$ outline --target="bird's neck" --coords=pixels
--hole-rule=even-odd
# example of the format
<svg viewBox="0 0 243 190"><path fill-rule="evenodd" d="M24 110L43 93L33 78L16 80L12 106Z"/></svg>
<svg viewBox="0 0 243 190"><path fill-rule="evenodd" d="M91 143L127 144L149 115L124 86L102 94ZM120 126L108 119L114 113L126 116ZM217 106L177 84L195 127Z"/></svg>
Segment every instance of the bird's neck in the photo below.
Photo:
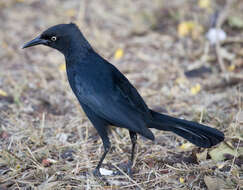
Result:
<svg viewBox="0 0 243 190"><path fill-rule="evenodd" d="M64 54L66 60L67 66L72 64L76 64L81 62L93 51L94 51L92 47L81 32L79 31L73 35L71 39L69 39L69 47L66 46L64 50L65 51Z"/></svg>
<svg viewBox="0 0 243 190"><path fill-rule="evenodd" d="M84 61L89 54L93 51L93 48L88 44L89 45L81 44L77 44L77 45L69 47L67 51L68 52L64 52L66 53L64 54L67 66L70 65L74 64L78 64Z"/></svg>
<svg viewBox="0 0 243 190"><path fill-rule="evenodd" d="M87 54L92 48L88 41L85 38L82 34L81 32L79 33L78 33L70 39L69 40L67 43L68 44L64 49L65 52L64 53L66 60L70 60L77 59L75 60L81 59L87 56Z"/></svg>

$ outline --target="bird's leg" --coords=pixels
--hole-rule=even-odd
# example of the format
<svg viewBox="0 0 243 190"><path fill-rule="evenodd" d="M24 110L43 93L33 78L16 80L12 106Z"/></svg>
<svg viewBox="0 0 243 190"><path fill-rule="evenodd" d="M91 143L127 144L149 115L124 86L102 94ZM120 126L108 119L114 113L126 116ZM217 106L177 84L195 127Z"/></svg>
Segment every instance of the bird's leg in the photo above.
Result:
<svg viewBox="0 0 243 190"><path fill-rule="evenodd" d="M137 134L135 132L129 131L130 136L132 144L132 149L130 162L128 164L127 169L127 173L130 175L128 176L132 176L132 168L134 159L135 149L137 141Z"/></svg>
<svg viewBox="0 0 243 190"><path fill-rule="evenodd" d="M132 148L131 159L131 164L133 164L134 159L135 149L137 141L137 134L135 132L129 131L130 136L132 144Z"/></svg>
<svg viewBox="0 0 243 190"><path fill-rule="evenodd" d="M90 120L96 129L98 133L102 139L102 140L104 147L104 152L98 164L93 173L96 176L101 177L101 174L99 170L106 155L109 151L111 145L110 144L109 138L107 132L107 127L109 124L108 122L100 117L94 112L86 105L85 104L81 104L83 108L83 109Z"/></svg>
<svg viewBox="0 0 243 190"><path fill-rule="evenodd" d="M100 160L93 173L95 176L101 177L101 174L99 170L103 162L104 158L105 158L107 153L109 152L110 148L110 143L108 139L108 141L104 141L102 138L104 147L104 152Z"/></svg>

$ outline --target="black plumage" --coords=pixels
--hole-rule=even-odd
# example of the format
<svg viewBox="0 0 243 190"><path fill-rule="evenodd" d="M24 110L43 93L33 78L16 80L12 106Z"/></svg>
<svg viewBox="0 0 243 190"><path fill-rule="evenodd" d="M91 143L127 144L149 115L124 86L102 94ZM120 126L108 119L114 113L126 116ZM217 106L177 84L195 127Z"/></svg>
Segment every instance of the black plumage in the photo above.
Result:
<svg viewBox="0 0 243 190"><path fill-rule="evenodd" d="M41 44L51 47L60 51L65 56L68 80L73 91L87 116L97 130L103 141L105 151L94 172L100 176L99 169L106 155L110 148L110 143L106 128L110 125L128 129L132 143L132 150L131 163L133 162L134 152L137 136L139 134L153 141L155 137L149 128L154 128L160 130L171 131L193 143L198 146L207 148L215 145L224 140L224 134L216 129L194 122L180 119L158 113L148 108L146 104L135 88L129 81L118 69L96 53L75 24L62 24L54 26L48 29L35 39L25 44L23 48Z"/></svg>

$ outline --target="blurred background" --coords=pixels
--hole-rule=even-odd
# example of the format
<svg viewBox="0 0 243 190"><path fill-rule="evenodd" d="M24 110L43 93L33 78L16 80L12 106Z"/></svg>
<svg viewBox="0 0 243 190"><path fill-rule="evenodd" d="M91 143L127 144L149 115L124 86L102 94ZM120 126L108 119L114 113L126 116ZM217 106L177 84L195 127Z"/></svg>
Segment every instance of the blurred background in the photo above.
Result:
<svg viewBox="0 0 243 190"><path fill-rule="evenodd" d="M243 80L243 1L235 0L128 0L48 0L0 0L0 189L130 189L143 188L186 189L190 188L201 189L240 189L243 185L242 179L243 173L243 111ZM108 185L93 178L91 173L103 151L101 140L81 109L67 82L64 57L55 50L42 46L22 50L21 46L38 35L44 30L53 25L70 22L76 23L97 52L121 70L137 88L151 108L167 114L208 124L224 132L226 137L225 142L211 149L199 149L173 134L160 131L153 131L156 137L155 143L139 137L133 180L124 175L107 177ZM126 130L115 129L111 131L112 150L106 158L103 166L111 171L122 168L122 164L127 162L131 149L129 136Z"/></svg>

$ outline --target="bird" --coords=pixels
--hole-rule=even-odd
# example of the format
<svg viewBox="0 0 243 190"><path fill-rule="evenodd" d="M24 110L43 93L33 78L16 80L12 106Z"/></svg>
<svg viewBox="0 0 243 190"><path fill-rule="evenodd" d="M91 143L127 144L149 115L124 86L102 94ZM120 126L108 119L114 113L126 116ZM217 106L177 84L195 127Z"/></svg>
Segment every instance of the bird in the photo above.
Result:
<svg viewBox="0 0 243 190"><path fill-rule="evenodd" d="M128 129L132 146L127 174L132 175L132 167L134 160L135 149L137 141L137 134L153 141L155 139L154 135L150 129L154 129L168 131L172 132L182 137L198 147L209 148L219 143L224 140L224 133L214 128L192 121L176 118L165 114L159 113L149 108L137 90L130 82L114 65L110 63L104 58L97 53L87 40L79 28L75 23L55 25L47 29L34 39L24 44L21 48L27 48L32 46L41 45L56 49L64 55L66 64L66 71L68 80L71 88L86 115L97 131L103 142L104 151L96 167L92 173L96 176L101 176L100 169L102 163L110 149L111 145L108 134L108 127L111 126Z"/></svg>

